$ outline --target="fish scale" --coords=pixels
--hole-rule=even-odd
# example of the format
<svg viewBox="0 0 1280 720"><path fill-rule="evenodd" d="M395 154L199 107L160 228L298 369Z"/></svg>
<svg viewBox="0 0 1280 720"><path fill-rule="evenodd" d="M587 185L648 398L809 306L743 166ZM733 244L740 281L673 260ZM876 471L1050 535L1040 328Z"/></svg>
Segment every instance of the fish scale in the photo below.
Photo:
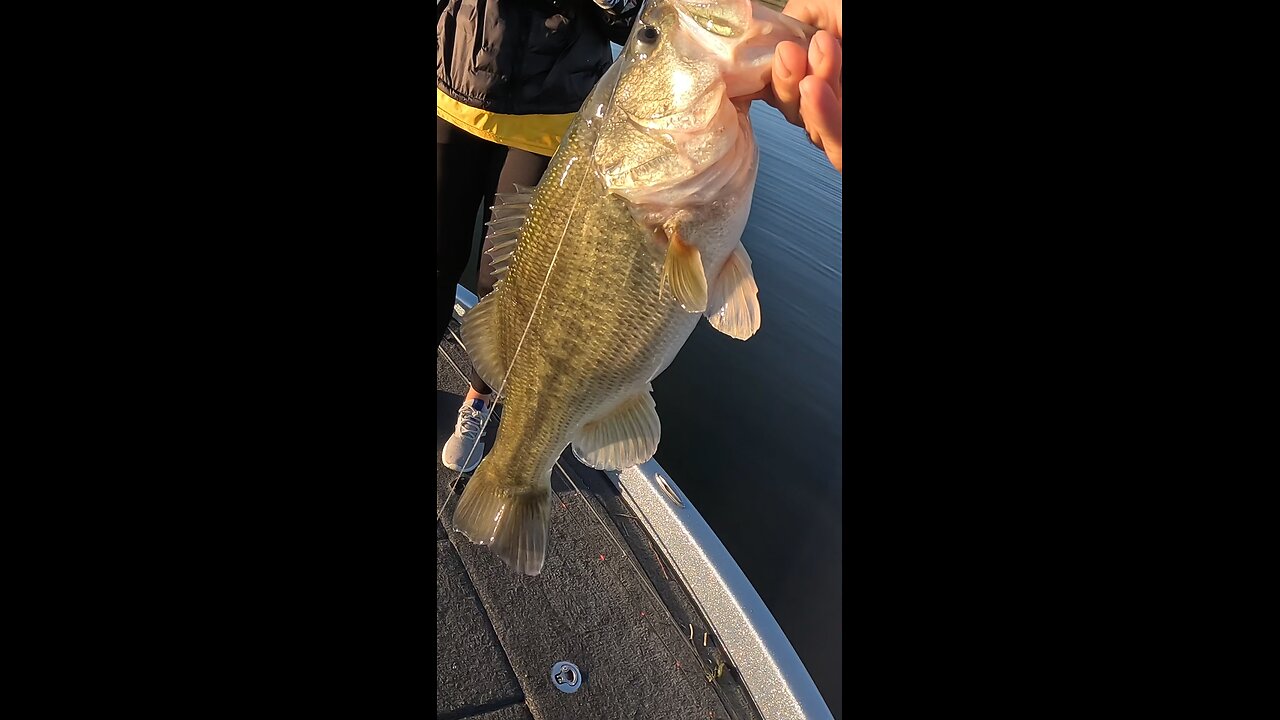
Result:
<svg viewBox="0 0 1280 720"><path fill-rule="evenodd" d="M515 571L536 576L545 560L551 469L568 444L587 465L617 470L650 459L657 447L661 431L648 384L672 361L704 314L719 331L744 340L760 327L757 291L740 238L749 212L758 156L745 109L729 103L728 84L750 93L761 66L738 67L734 50L750 44L776 44L788 30L771 10L754 19L748 0L727 0L718 4L649 0L642 11L621 58L604 75L569 128L536 190L500 194L489 236L504 238L493 264L501 279L464 319L462 335L478 374L501 394L504 410L494 446L476 469L455 512L453 525L472 541L486 545ZM697 28L749 28L737 39L714 36ZM511 229L522 215L518 234Z"/></svg>
<svg viewBox="0 0 1280 720"><path fill-rule="evenodd" d="M592 127L580 122L569 132L544 177L564 180L542 188L537 194L506 278L493 291L500 309L504 347L516 347L532 312L537 308L526 344L509 371L500 436L486 461L510 466L512 477L540 483L571 439L570 432L579 424L621 399L655 372L666 347L685 340L699 318L679 307L670 295L657 302L663 254L651 234L637 225L623 200L611 195L585 162L566 168L569 158L589 156L596 134ZM634 297L651 295L656 301L640 303ZM544 278L547 290L539 304Z"/></svg>

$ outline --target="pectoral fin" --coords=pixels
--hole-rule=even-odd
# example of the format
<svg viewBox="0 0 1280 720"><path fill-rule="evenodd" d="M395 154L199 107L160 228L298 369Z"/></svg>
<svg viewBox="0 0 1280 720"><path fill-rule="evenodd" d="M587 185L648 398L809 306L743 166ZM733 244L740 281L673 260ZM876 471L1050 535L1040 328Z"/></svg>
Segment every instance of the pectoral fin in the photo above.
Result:
<svg viewBox="0 0 1280 720"><path fill-rule="evenodd" d="M602 417L587 423L573 443L573 451L582 462L594 468L604 470L618 470L647 461L655 454L660 438L660 423L650 389L628 398Z"/></svg>
<svg viewBox="0 0 1280 720"><path fill-rule="evenodd" d="M761 312L758 300L758 290L751 268L751 260L740 241L709 290L708 305L705 315L712 326L721 332L737 339L745 340L758 331L761 321Z"/></svg>
<svg viewBox="0 0 1280 720"><path fill-rule="evenodd" d="M678 303L687 311L701 313L707 309L708 286L703 267L701 255L697 248L685 242L681 233L680 224L676 221L670 221L662 226L669 242L663 272L663 284L669 287Z"/></svg>

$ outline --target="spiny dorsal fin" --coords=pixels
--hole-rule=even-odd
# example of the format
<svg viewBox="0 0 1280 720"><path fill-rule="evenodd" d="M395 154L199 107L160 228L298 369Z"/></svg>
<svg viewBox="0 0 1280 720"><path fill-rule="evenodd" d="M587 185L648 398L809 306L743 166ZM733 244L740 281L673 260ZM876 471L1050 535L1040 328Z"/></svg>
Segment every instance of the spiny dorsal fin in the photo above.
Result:
<svg viewBox="0 0 1280 720"><path fill-rule="evenodd" d="M660 422L651 393L652 387L646 384L646 389L625 399L606 414L586 424L573 443L574 454L585 464L600 470L618 470L645 462L655 454L660 438Z"/></svg>
<svg viewBox="0 0 1280 720"><path fill-rule="evenodd" d="M516 189L516 193L495 193L495 204L491 209L491 218L488 225L485 243L492 246L486 251L494 258L491 264L493 273L496 277L507 269L530 209L533 197L533 189L512 183Z"/></svg>

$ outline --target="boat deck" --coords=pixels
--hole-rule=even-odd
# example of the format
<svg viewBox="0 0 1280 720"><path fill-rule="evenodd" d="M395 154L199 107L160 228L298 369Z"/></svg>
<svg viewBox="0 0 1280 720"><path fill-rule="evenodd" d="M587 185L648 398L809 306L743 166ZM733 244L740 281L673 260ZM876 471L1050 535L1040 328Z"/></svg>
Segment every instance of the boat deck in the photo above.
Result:
<svg viewBox="0 0 1280 720"><path fill-rule="evenodd" d="M632 519L610 476L582 465L566 450L551 478L555 497L546 563L539 577L516 575L487 549L452 531L450 520L467 477L450 493L456 475L438 461L468 386L463 374L470 370L463 347L447 336L437 355L437 511L445 504L436 526L437 588L437 718L571 720L636 718L697 720L760 717L731 668L712 684L705 674L715 669L718 655L714 636L702 643L707 626L683 587L665 567L639 523ZM565 694L552 684L551 669L559 661L573 662L586 677L577 693ZM484 441L491 448L497 423L491 423ZM689 641L690 623L696 640Z"/></svg>

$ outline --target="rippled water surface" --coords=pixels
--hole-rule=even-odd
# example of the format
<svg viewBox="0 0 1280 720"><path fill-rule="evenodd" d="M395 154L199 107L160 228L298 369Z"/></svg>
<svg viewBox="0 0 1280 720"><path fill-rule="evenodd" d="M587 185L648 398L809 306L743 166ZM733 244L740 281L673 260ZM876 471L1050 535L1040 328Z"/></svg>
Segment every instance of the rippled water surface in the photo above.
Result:
<svg viewBox="0 0 1280 720"><path fill-rule="evenodd" d="M724 542L788 636L836 717L841 717L842 489L842 178L800 129L791 125L774 109L757 101L750 112L760 148L760 168L751 215L742 240L752 258L762 312L761 332L745 342L728 338L702 322L671 367L654 381L654 395L663 428L658 458Z"/></svg>
<svg viewBox="0 0 1280 720"><path fill-rule="evenodd" d="M760 150L760 170L743 242L752 258L762 312L762 329L745 343L720 334L702 321L674 362L652 385L663 432L657 459L690 498L747 575L801 657L836 718L842 717L842 450L842 178L801 130L787 123L778 111L758 101L750 112ZM474 256L462 283L474 290Z"/></svg>

